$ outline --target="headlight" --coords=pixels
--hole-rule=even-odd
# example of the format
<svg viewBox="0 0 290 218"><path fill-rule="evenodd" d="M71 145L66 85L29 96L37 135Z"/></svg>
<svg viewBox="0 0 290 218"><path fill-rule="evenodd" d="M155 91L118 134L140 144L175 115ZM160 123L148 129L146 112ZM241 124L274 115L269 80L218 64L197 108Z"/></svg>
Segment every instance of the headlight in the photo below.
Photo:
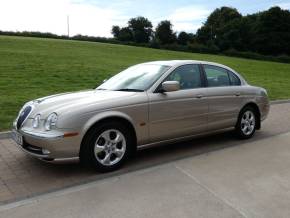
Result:
<svg viewBox="0 0 290 218"><path fill-rule="evenodd" d="M266 89L262 89L261 91L261 95L264 96L268 96Z"/></svg>
<svg viewBox="0 0 290 218"><path fill-rule="evenodd" d="M40 114L37 114L34 118L32 123L32 127L35 128L37 128L39 126L40 120Z"/></svg>
<svg viewBox="0 0 290 218"><path fill-rule="evenodd" d="M57 114L55 113L51 113L53 114L50 114L47 118L45 122L45 126L44 124L46 130L48 131L51 130L52 127L55 126L56 126L57 118Z"/></svg>

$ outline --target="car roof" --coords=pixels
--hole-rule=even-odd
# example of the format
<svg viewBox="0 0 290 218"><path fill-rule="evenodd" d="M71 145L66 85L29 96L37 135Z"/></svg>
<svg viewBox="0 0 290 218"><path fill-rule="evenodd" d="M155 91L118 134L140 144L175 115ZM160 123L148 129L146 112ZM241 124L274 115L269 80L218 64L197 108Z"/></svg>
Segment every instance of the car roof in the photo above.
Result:
<svg viewBox="0 0 290 218"><path fill-rule="evenodd" d="M222 64L217 63L213 62L206 61L194 60L169 60L167 61L154 61L143 63L144 64L155 64L168 66L172 67L176 67L185 64L207 64L216 66L221 67L227 69L236 73L236 71L229 67Z"/></svg>
<svg viewBox="0 0 290 218"><path fill-rule="evenodd" d="M200 63L200 61L190 60L169 60L165 61L157 61L147 62L143 64L154 64L163 65L170 66L174 66L182 64L191 63Z"/></svg>
<svg viewBox="0 0 290 218"><path fill-rule="evenodd" d="M232 70L232 69L224 65L218 63L205 61L195 60L169 60L165 61L155 61L143 63L144 64L155 64L169 66L174 67L172 66L177 66L185 64L206 64L218 66Z"/></svg>

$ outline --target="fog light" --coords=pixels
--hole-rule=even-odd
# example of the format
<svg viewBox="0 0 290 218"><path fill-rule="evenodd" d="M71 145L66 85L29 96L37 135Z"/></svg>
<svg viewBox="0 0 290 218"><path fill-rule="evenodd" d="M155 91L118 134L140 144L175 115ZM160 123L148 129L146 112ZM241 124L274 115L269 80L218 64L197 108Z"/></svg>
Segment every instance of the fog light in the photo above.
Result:
<svg viewBox="0 0 290 218"><path fill-rule="evenodd" d="M42 152L45 156L46 155L50 154L50 151L46 149L42 148Z"/></svg>

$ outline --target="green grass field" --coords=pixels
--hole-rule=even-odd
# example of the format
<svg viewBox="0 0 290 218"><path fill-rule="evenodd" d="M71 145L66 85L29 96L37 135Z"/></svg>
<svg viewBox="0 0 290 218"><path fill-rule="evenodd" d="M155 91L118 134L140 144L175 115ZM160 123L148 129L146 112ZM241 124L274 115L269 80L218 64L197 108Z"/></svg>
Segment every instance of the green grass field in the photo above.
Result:
<svg viewBox="0 0 290 218"><path fill-rule="evenodd" d="M261 86L267 89L271 99L281 99L290 98L290 64L286 64L260 61L214 55L187 53L153 49L128 46L86 42L31 38L18 37L0 36L0 131L6 130L11 127L11 123L23 103L29 100L56 93L92 88L108 77L131 65L143 62L157 60L184 59L191 59L212 61L224 64L233 68L242 74L250 84Z"/></svg>

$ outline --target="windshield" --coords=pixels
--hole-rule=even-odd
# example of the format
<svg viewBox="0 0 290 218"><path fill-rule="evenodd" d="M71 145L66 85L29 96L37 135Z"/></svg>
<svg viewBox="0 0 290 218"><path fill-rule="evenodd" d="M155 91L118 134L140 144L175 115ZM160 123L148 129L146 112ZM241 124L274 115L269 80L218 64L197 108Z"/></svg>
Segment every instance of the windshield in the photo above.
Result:
<svg viewBox="0 0 290 218"><path fill-rule="evenodd" d="M144 91L153 85L153 84L163 73L167 71L170 67L168 66L153 64L143 64L139 65L136 65L129 68L119 73L108 80L98 87L96 88L99 89L111 90L120 91Z"/></svg>

